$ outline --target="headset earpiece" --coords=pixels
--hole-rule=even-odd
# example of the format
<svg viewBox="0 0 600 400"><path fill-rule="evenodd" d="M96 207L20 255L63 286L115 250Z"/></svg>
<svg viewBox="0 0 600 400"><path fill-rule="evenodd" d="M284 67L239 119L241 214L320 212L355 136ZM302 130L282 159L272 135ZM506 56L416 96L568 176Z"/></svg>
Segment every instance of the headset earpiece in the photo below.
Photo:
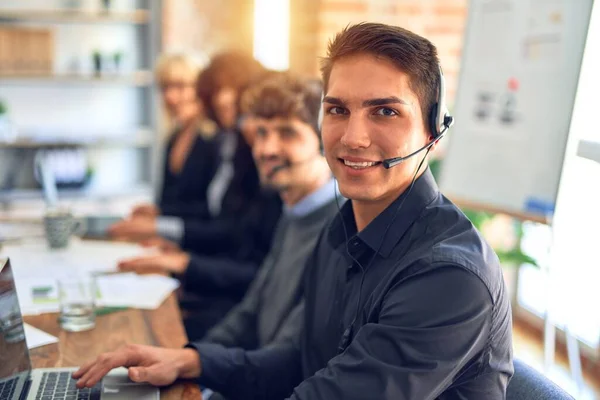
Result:
<svg viewBox="0 0 600 400"><path fill-rule="evenodd" d="M436 103L432 106L429 117L429 129L434 139L438 138L450 128L454 121L453 117L449 113L446 103L446 94L445 81L441 65L438 65L439 69L438 84L438 89Z"/></svg>
<svg viewBox="0 0 600 400"><path fill-rule="evenodd" d="M432 107L430 111L428 120L429 122L429 130L433 139L437 139L441 132L439 128L438 119L438 111L439 103L435 103Z"/></svg>

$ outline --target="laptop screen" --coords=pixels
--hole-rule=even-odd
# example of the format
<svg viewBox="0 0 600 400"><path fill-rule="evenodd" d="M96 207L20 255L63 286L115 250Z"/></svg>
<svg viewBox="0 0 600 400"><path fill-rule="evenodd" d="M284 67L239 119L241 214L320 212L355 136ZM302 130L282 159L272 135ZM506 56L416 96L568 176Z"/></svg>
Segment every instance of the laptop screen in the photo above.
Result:
<svg viewBox="0 0 600 400"><path fill-rule="evenodd" d="M4 260L0 259L0 383L7 378L10 378L31 370L31 364L25 336L22 318L17 296L14 279L9 260Z"/></svg>

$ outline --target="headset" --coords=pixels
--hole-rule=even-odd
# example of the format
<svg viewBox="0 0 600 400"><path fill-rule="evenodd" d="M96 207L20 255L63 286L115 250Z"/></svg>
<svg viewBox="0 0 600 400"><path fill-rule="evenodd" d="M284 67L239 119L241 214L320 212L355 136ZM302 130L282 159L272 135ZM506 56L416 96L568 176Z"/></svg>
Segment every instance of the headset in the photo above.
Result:
<svg viewBox="0 0 600 400"><path fill-rule="evenodd" d="M342 354L350 344L354 326L358 318L360 311L360 304L362 296L362 288L366 271L372 263L382 246L389 230L396 218L405 201L409 196L412 190L419 172L432 146L440 140L447 132L454 122L454 118L450 115L446 105L445 90L445 82L441 65L438 64L439 73L438 80L438 90L436 102L432 107L430 111L428 120L429 124L429 130L433 138L429 143L417 150L405 156L386 159L382 161L384 168L389 169L395 166L425 150L426 154L418 165L410 185L407 190L406 194L398 206L392 218L386 228L383 234L378 248L369 261L365 269L351 253L348 246L349 239L338 200L336 195L336 201L338 208L338 212L341 219L345 235L346 243L346 251L349 257L360 267L362 274L357 302L356 311L353 320L343 333L338 345L338 354Z"/></svg>
<svg viewBox="0 0 600 400"><path fill-rule="evenodd" d="M429 126L429 130L433 138L431 141L424 146L406 156L387 159L382 161L384 168L389 169L414 156L424 150L429 149L442 138L454 122L454 118L450 114L447 108L446 102L445 85L445 81L441 65L438 65L439 71L439 77L437 99L436 103L431 108L428 119Z"/></svg>

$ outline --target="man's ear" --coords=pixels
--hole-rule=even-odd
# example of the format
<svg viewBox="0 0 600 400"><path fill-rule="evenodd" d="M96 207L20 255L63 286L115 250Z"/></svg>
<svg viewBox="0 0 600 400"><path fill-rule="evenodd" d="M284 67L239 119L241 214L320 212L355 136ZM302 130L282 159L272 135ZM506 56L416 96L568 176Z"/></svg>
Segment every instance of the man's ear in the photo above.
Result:
<svg viewBox="0 0 600 400"><path fill-rule="evenodd" d="M428 139L428 143L432 143L430 142L434 141L436 142L430 147L430 152L433 152L437 146L439 142L439 140L435 139L433 135L430 135Z"/></svg>

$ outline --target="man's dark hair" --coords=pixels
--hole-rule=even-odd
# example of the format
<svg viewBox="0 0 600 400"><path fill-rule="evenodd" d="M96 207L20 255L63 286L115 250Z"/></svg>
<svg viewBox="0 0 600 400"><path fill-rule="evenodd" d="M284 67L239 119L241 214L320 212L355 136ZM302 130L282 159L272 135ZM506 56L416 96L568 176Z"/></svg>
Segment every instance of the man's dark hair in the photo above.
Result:
<svg viewBox="0 0 600 400"><path fill-rule="evenodd" d="M362 53L389 60L400 70L404 72L409 76L411 88L418 97L426 128L429 127L429 114L437 99L439 82L439 61L436 47L428 40L414 33L402 28L378 23L361 23L348 26L331 40L328 46L327 56L321 60L321 70L325 91L327 91L331 71L335 62L343 57Z"/></svg>
<svg viewBox="0 0 600 400"><path fill-rule="evenodd" d="M249 87L242 97L242 110L255 116L267 119L279 117L286 118L297 118L310 125L318 132L318 121L321 104L322 88L321 82L315 79L307 79L288 72L271 72L268 77Z"/></svg>

